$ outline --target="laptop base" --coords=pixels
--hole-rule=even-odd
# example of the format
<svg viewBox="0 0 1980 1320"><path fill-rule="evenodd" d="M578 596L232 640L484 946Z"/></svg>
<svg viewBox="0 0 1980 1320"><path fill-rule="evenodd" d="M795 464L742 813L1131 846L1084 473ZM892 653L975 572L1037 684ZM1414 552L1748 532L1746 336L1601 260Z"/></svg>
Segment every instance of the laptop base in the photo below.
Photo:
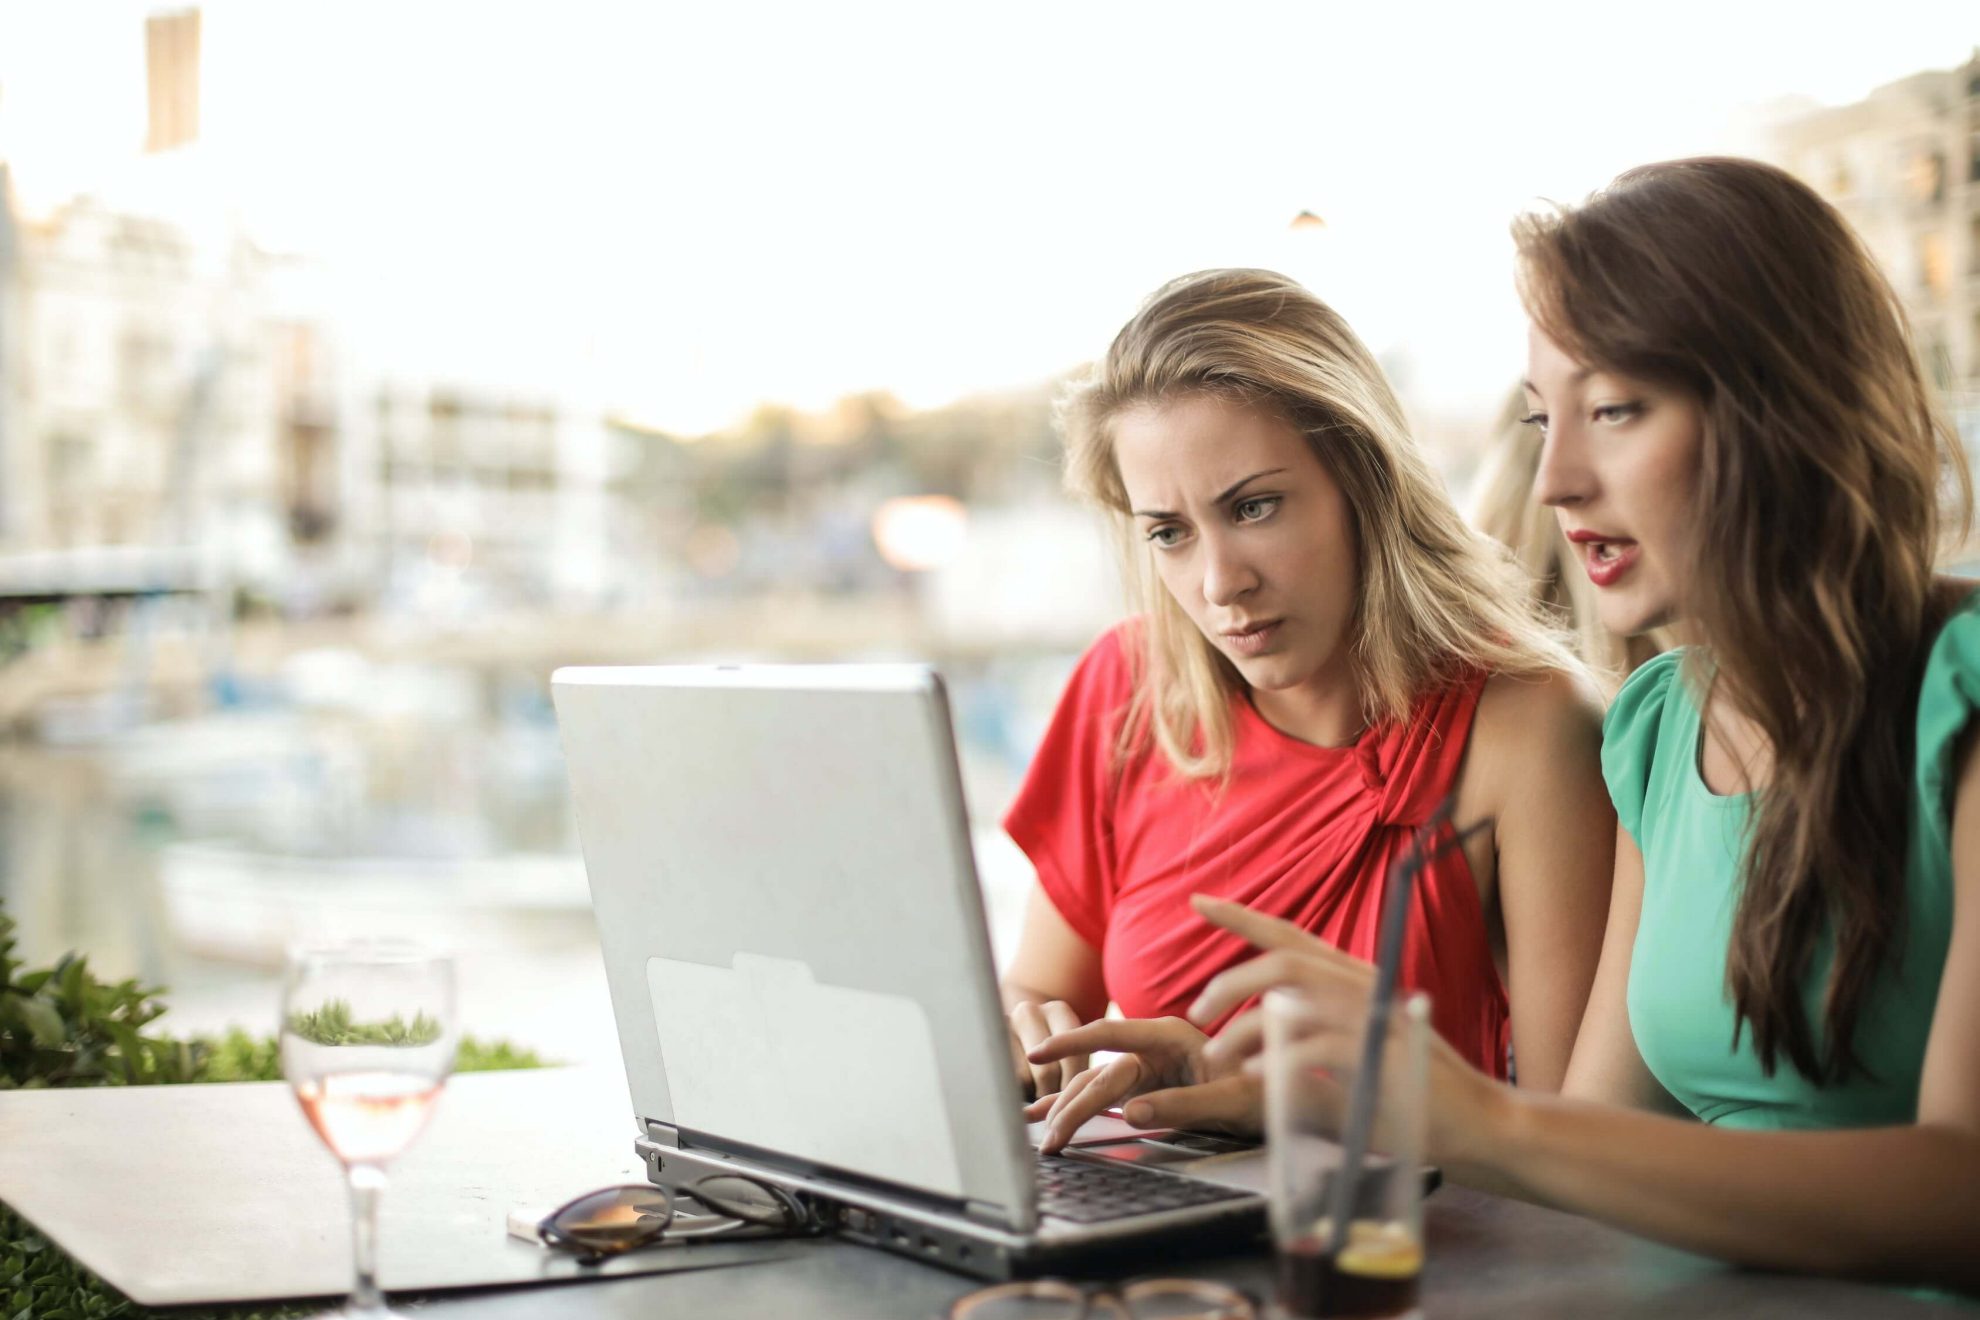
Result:
<svg viewBox="0 0 1980 1320"><path fill-rule="evenodd" d="M1089 1273L1111 1277L1145 1271L1152 1260L1170 1260L1182 1255L1211 1255L1258 1247L1267 1227L1264 1199L1256 1196L1227 1200L1160 1224L1145 1218L1124 1218L1112 1224L1053 1233L1021 1235L906 1197L835 1190L812 1175L787 1180L774 1170L709 1151L689 1151L641 1137L633 1143L651 1182L668 1187L687 1186L712 1172L734 1171L771 1181L793 1193L829 1234L988 1281Z"/></svg>

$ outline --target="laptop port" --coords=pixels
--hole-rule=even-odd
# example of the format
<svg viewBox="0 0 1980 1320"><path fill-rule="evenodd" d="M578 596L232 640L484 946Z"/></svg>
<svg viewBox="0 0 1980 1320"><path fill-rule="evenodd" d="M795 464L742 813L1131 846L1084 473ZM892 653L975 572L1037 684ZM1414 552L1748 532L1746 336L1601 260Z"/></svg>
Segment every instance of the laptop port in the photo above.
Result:
<svg viewBox="0 0 1980 1320"><path fill-rule="evenodd" d="M896 1245L905 1248L910 1248L913 1244L913 1240L910 1234L898 1225L891 1229L890 1234L891 1241Z"/></svg>
<svg viewBox="0 0 1980 1320"><path fill-rule="evenodd" d="M937 1255L941 1254L941 1243L931 1235L923 1234L920 1240L921 1249L927 1253Z"/></svg>

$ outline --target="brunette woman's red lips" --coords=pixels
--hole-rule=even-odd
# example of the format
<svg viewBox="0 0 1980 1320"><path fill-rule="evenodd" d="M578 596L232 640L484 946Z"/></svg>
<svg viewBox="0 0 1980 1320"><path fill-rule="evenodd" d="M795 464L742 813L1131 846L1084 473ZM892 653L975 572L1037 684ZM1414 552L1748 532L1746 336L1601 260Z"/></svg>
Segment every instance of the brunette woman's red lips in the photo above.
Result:
<svg viewBox="0 0 1980 1320"><path fill-rule="evenodd" d="M1567 533L1568 539L1582 548L1585 568L1591 581L1599 588L1611 587L1631 569L1640 557L1640 547L1631 539L1610 536L1593 530L1578 529Z"/></svg>

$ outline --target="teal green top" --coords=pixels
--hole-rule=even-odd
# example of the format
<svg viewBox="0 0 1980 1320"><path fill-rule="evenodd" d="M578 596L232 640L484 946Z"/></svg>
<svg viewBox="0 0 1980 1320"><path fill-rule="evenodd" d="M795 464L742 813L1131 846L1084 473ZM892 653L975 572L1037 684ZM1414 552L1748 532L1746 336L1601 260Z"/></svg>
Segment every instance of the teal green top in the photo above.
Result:
<svg viewBox="0 0 1980 1320"><path fill-rule="evenodd" d="M1714 795L1699 772L1701 722L1696 700L1680 673L1683 651L1661 654L1635 672L1619 693L1605 721L1602 758L1605 778L1621 822L1644 856L1644 894L1626 994L1630 1023L1641 1057L1664 1088L1702 1120L1732 1127L1768 1129L1831 1128L1915 1122L1919 1080L1952 923L1950 820L1954 745L1980 703L1980 593L1974 593L1945 625L1929 654L1917 708L1916 769L1912 783L1904 917L1897 956L1880 972L1861 1008L1853 1047L1866 1068L1839 1085L1812 1084L1782 1055L1772 1077L1765 1075L1747 1030L1733 1049L1734 1012L1726 988L1726 957L1739 890L1737 867L1749 817L1750 795ZM1803 992L1808 1021L1819 1030L1823 1022L1822 991L1834 950L1825 944L1818 952Z"/></svg>

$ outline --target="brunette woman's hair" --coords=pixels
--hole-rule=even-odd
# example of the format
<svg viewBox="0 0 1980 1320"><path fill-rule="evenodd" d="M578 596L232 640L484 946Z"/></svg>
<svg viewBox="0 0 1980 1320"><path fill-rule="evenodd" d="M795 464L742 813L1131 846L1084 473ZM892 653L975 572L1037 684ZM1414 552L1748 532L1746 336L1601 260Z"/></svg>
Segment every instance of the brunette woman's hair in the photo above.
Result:
<svg viewBox="0 0 1980 1320"><path fill-rule="evenodd" d="M1631 169L1581 206L1516 221L1522 299L1538 327L1579 362L1682 391L1699 405L1703 432L1696 512L1700 533L1679 610L1701 641L1684 673L1702 710L1712 685L1761 728L1773 751L1771 776L1754 801L1725 976L1736 1013L1733 1044L1746 1028L1769 1075L1782 1053L1810 1080L1840 1080L1860 1069L1853 1033L1875 974L1900 954L1918 689L1926 656L1941 619L1934 574L1943 534L1969 524L1972 486L1955 439L1924 380L1903 308L1869 252L1835 209L1789 173L1755 161L1707 157ZM1820 1037L1804 1011L1804 987L1819 970L1824 976Z"/></svg>
<svg viewBox="0 0 1980 1320"><path fill-rule="evenodd" d="M1503 550L1467 527L1436 473L1412 439L1402 408L1372 355L1334 309L1287 276L1263 270L1223 269L1183 276L1161 287L1118 333L1104 359L1061 400L1059 419L1067 444L1066 486L1109 513L1131 593L1144 617L1143 642L1129 657L1138 677L1117 753L1129 756L1152 741L1175 769L1189 778L1222 777L1234 750L1230 699L1245 686L1234 666L1205 638L1158 580L1149 546L1136 533L1114 451L1113 423L1127 409L1206 395L1269 412L1297 428L1340 488L1351 514L1358 564L1357 600L1349 638L1367 722L1405 722L1419 696L1476 669L1535 677L1580 666L1527 602L1524 586Z"/></svg>

